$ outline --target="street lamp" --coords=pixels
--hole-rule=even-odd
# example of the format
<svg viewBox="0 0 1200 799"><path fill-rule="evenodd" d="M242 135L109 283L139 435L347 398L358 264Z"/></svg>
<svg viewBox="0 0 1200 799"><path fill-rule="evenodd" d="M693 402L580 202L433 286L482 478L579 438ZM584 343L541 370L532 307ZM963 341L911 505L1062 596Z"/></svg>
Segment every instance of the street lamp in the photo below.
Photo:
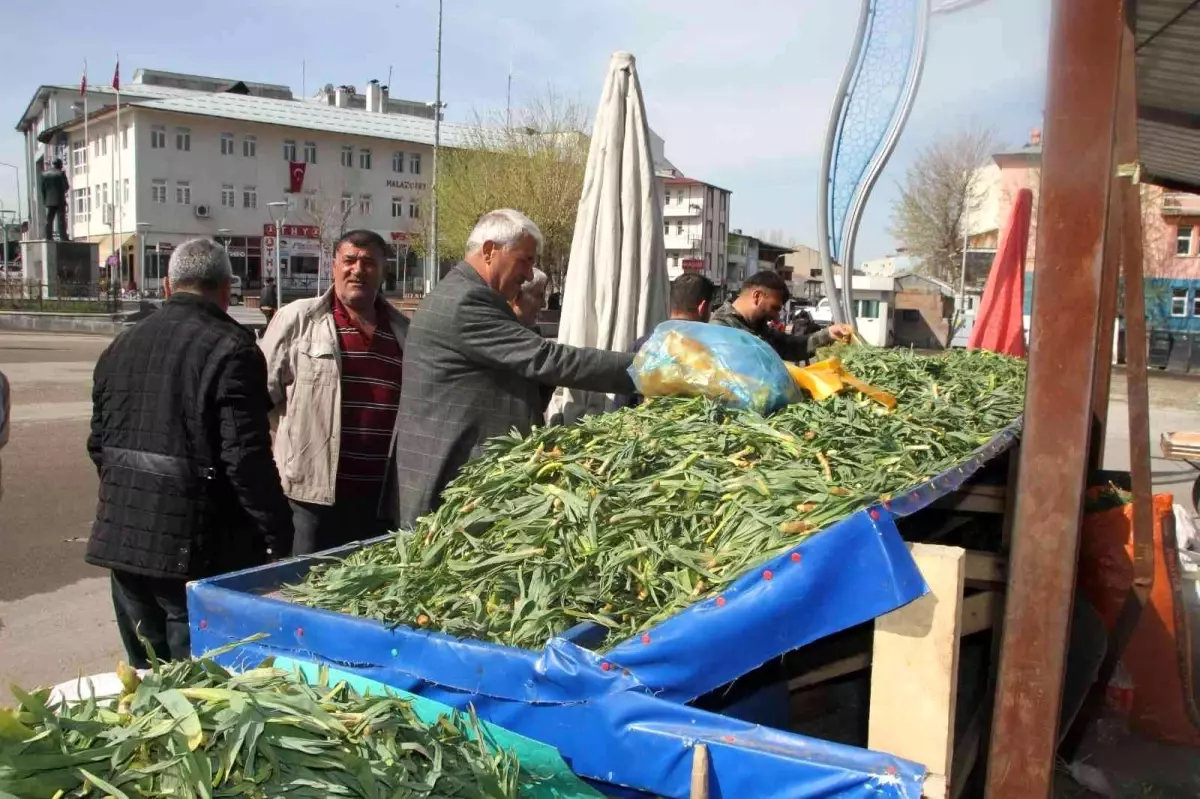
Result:
<svg viewBox="0 0 1200 799"><path fill-rule="evenodd" d="M281 262L282 238L283 230L286 223L287 214L290 209L290 202L286 200L267 203L269 214L276 227L275 257L276 302L277 308L282 308L282 285Z"/></svg>
<svg viewBox="0 0 1200 799"><path fill-rule="evenodd" d="M22 212L21 199L21 187L20 174L17 166L4 162L0 162L0 166L6 167L14 170L14 178L17 190L17 201L16 220L19 226L21 219Z"/></svg>
<svg viewBox="0 0 1200 799"><path fill-rule="evenodd" d="M140 222L136 224L138 235L137 250L138 248L137 261L137 265L135 271L143 296L149 296L148 292L148 288L145 283L145 244L144 242L145 234L151 226L149 222ZM157 270L157 251L156 253L156 272Z"/></svg>
<svg viewBox="0 0 1200 799"><path fill-rule="evenodd" d="M443 0L438 0L438 13L436 59L436 79L434 109L435 114L433 159L431 181L431 237L432 241L431 252L432 267L426 281L427 290L436 285L439 279L438 244L438 208L437 193L438 157L440 146L440 127L442 111L445 106L441 100L441 57L443 10Z"/></svg>
<svg viewBox="0 0 1200 799"><path fill-rule="evenodd" d="M228 246L230 238L231 230L232 229L222 228L217 230L218 237L221 239L225 248L226 252L228 252Z"/></svg>

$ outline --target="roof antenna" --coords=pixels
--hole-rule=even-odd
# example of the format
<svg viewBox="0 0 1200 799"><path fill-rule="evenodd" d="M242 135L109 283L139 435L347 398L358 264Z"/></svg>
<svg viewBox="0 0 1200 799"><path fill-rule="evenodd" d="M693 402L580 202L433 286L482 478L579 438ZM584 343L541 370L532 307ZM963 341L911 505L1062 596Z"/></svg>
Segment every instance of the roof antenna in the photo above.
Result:
<svg viewBox="0 0 1200 799"><path fill-rule="evenodd" d="M393 69L392 65L389 65L388 75L387 82L386 86L391 87Z"/></svg>
<svg viewBox="0 0 1200 799"><path fill-rule="evenodd" d="M306 62L302 59L302 90L301 92L302 98L307 98L306 85Z"/></svg>

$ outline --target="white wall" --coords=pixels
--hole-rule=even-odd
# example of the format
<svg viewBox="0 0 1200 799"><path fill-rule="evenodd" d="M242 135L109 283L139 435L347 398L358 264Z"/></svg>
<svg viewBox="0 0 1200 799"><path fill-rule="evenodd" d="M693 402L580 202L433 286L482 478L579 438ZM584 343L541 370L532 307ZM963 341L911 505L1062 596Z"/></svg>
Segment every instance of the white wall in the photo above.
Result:
<svg viewBox="0 0 1200 799"><path fill-rule="evenodd" d="M117 211L118 234L134 235L138 223L149 223L149 236L156 240L177 242L198 235L216 236L219 229L228 229L230 236L262 236L263 226L271 221L268 203L284 199L289 187L289 168L283 154L284 140L296 141L297 159L303 161L305 142L317 144L317 163L307 165L303 193L290 196L289 224L313 225L320 221L304 208L305 194L314 190L320 205L338 207L344 192L352 196L355 204L345 226L369 228L383 233L416 231L421 220L409 218L408 203L419 203L428 190L433 151L430 146L357 136L345 136L295 128L137 109L122 114L122 124L130 127L129 149L120 151L122 177L130 180L131 205ZM113 121L89 125L90 137L108 136L108 155L96 158L91 148L88 178L67 172L74 188L111 182ZM73 227L75 237L108 235L109 229L102 222L94 195L91 222ZM167 181L167 203L152 202L152 186L155 179ZM166 147L158 150L150 146L154 126L165 127ZM221 133L233 133L234 154L221 155ZM190 131L190 150L177 149L177 132L181 127ZM177 203L177 189L183 180L190 184L190 204ZM257 208L244 208L244 191L248 186L257 189ZM353 167L343 167L340 158L343 144L353 147ZM234 208L222 206L222 186L234 187ZM405 153L403 173L393 172L392 156L397 150ZM404 217L392 218L392 197L404 199ZM255 156L243 156L245 137L255 136ZM371 169L359 167L361 149L371 149ZM372 198L372 213L364 216L359 205L364 193ZM210 206L210 218L197 218L195 207L202 204ZM410 155L420 154L420 174L412 174ZM82 139L82 129L72 133L72 140Z"/></svg>

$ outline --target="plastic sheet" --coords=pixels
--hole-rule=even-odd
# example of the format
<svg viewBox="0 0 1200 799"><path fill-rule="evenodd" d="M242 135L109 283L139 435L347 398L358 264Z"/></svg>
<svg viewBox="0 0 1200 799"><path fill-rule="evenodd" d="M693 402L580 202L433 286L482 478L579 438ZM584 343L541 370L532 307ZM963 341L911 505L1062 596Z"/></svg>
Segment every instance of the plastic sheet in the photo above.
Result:
<svg viewBox="0 0 1200 799"><path fill-rule="evenodd" d="M751 334L732 328L695 322L669 321L658 325L629 370L642 396L703 396L722 401L734 407L747 408L766 414L801 399L802 395L783 362L770 346Z"/></svg>

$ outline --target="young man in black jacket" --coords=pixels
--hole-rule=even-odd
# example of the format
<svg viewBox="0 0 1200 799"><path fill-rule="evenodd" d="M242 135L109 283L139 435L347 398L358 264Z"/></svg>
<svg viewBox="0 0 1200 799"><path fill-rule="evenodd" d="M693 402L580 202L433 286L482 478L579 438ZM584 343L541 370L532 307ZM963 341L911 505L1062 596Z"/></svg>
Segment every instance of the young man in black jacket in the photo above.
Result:
<svg viewBox="0 0 1200 799"><path fill-rule="evenodd" d="M737 297L727 302L714 312L711 319L711 323L746 331L763 340L774 349L783 360L796 362L808 360L820 348L838 341L848 341L852 335L852 329L848 325L836 324L810 335L791 335L771 329L770 322L777 319L790 294L787 283L774 271L759 271L744 281Z"/></svg>
<svg viewBox="0 0 1200 799"><path fill-rule="evenodd" d="M110 569L117 625L132 666L146 667L148 654L138 635L145 636L160 657L178 659L190 656L185 582L265 562L288 554L292 537L292 518L271 453L265 362L252 333L227 316L231 284L231 265L223 247L208 239L194 239L179 246L171 256L163 308L121 335L102 354L95 368L89 454L100 472L99 503L86 557L89 563Z"/></svg>

